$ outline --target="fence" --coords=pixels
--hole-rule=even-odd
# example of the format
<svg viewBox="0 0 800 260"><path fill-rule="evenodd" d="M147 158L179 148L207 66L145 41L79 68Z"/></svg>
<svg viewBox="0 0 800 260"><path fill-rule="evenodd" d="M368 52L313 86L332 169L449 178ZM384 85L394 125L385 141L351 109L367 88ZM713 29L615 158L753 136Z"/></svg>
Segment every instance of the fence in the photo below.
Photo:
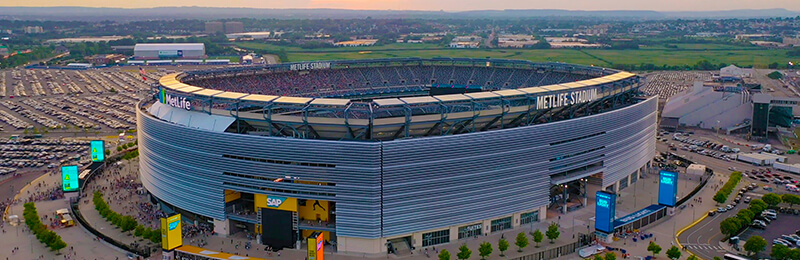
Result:
<svg viewBox="0 0 800 260"><path fill-rule="evenodd" d="M549 249L510 259L517 260L531 260L552 259L556 259L562 256L568 255L576 252L580 248L592 244L595 239L595 234L579 234L579 238L578 241L572 243Z"/></svg>

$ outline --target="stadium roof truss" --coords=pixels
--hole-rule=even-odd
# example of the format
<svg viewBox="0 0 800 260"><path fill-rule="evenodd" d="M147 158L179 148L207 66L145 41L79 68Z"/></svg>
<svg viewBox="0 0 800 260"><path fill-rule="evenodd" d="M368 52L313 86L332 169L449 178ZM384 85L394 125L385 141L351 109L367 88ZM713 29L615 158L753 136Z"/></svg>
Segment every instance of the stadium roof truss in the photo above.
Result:
<svg viewBox="0 0 800 260"><path fill-rule="evenodd" d="M455 65L520 67L538 69L591 74L598 77L586 80L545 86L458 94L374 99L367 102L346 99L275 96L221 91L191 86L181 82L187 77L213 77L243 75L288 70L292 64L286 64L263 67L239 67L222 70L212 70L170 74L160 79L159 84L163 91L192 99L193 109L212 114L228 115L238 118L232 126L234 132L300 138L373 141L475 132L536 124L594 114L632 104L637 101L639 77L631 73L601 68L559 63L538 63L485 59L436 59L424 60L412 58L408 59L386 59L363 61L331 61L331 67L348 68L375 66L407 65L429 63L451 66ZM550 106L539 104L560 95L573 95L581 91L596 91L596 98L587 102Z"/></svg>

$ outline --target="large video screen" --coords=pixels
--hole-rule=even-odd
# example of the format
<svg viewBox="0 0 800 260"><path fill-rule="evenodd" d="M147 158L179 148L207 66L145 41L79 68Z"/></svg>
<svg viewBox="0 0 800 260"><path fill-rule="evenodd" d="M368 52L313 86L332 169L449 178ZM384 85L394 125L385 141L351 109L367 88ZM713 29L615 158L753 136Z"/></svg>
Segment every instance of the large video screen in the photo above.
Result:
<svg viewBox="0 0 800 260"><path fill-rule="evenodd" d="M616 194L603 191L597 191L596 196L596 204L595 229L606 233L610 233L614 232L613 222L615 216L616 198Z"/></svg>
<svg viewBox="0 0 800 260"><path fill-rule="evenodd" d="M677 201L678 173L666 171L660 171L659 178L659 188L658 203L665 206L674 207Z"/></svg>
<svg viewBox="0 0 800 260"><path fill-rule="evenodd" d="M79 181L78 166L74 165L69 166L61 166L62 184L62 191L67 192L77 191L79 188Z"/></svg>
<svg viewBox="0 0 800 260"><path fill-rule="evenodd" d="M93 162L100 162L104 161L104 157L105 153L104 148L104 141L102 140L94 140L90 141L91 154L91 158Z"/></svg>

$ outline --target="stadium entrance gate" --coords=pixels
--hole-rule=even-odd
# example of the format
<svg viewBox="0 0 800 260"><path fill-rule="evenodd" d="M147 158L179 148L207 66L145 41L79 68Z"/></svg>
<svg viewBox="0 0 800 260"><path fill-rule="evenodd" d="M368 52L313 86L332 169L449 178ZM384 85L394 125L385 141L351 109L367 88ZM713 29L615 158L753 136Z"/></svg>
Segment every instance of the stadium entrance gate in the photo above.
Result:
<svg viewBox="0 0 800 260"><path fill-rule="evenodd" d="M556 183L550 187L550 204L548 208L548 215L556 209L558 213L565 214L571 211L577 210L586 206L587 200L587 192L588 178L579 178L581 179L565 181L560 183Z"/></svg>
<svg viewBox="0 0 800 260"><path fill-rule="evenodd" d="M329 243L336 240L335 229L335 202L320 200L304 199L268 194L257 194L226 190L226 212L233 225L232 233L243 231L249 233L254 233L261 244L270 246L275 249L288 248L293 248L297 245L301 245L301 241L314 234L324 233L325 242Z"/></svg>

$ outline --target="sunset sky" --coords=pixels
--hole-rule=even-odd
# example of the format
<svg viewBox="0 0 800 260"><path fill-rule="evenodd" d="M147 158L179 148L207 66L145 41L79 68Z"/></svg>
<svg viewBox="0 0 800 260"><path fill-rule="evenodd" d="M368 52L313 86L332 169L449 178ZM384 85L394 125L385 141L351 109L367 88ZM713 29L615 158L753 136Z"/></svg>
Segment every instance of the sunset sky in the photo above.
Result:
<svg viewBox="0 0 800 260"><path fill-rule="evenodd" d="M63 0L59 1L49 0L2 0L0 6L72 6L138 8L173 6L235 7L266 8L324 8L386 10L441 10L450 11L500 9L557 9L580 10L645 10L668 11L702 11L721 10L783 8L796 11L800 10L800 0L697 0L600 0L573 0L563 1L541 0L162 0L158 1L146 0Z"/></svg>

